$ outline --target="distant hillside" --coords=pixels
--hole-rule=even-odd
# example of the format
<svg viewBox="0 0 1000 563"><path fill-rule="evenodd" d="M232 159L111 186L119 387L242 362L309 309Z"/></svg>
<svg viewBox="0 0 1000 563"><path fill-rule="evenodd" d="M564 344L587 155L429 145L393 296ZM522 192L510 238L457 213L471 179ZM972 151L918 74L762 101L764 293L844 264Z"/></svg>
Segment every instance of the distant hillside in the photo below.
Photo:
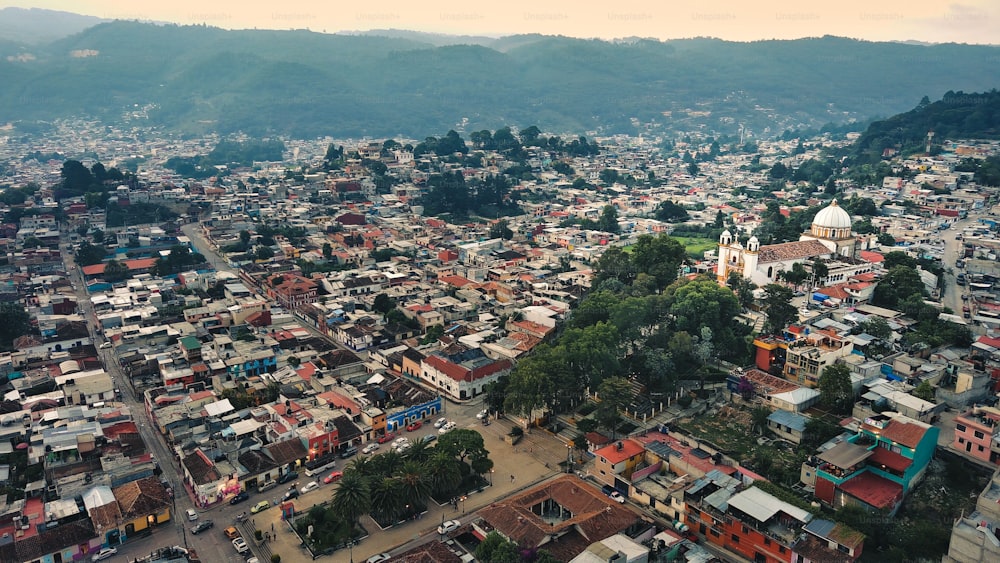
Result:
<svg viewBox="0 0 1000 563"><path fill-rule="evenodd" d="M352 36L374 36L413 40L437 47L451 45L476 45L492 47L498 38L484 36L454 35L407 30L393 29L377 29L373 30L352 32L348 31L336 33L337 35Z"/></svg>
<svg viewBox="0 0 1000 563"><path fill-rule="evenodd" d="M15 7L0 8L0 40L6 40L15 43L21 43L30 45L47 43L82 31L90 27L110 20L67 12L35 8L28 9Z"/></svg>
<svg viewBox="0 0 1000 563"><path fill-rule="evenodd" d="M855 156L862 162L874 162L880 159L885 149L893 148L904 154L925 151L928 131L933 131L937 142L947 139L1000 139L1000 92L994 89L988 92L980 93L948 92L938 101L932 103L925 97L914 109L871 124L858 139L854 145Z"/></svg>
<svg viewBox="0 0 1000 563"><path fill-rule="evenodd" d="M245 131L257 135L288 133L303 136L426 136L464 125L467 131L534 124L547 131L582 133L587 131L639 133L645 123L655 122L665 130L704 130L718 134L737 134L741 125L757 136L906 111L921 94L937 98L949 90L981 91L997 87L996 62L1000 48L955 44L928 46L866 42L830 37L789 41L729 42L715 39L600 41L536 35L511 36L483 45L433 45L427 36L397 37L322 34L305 31L224 30L202 26L157 25L118 21L97 25L82 32L30 50L28 58L0 44L0 121L39 120L82 114L115 119L126 109L155 103L150 122L187 133Z"/></svg>

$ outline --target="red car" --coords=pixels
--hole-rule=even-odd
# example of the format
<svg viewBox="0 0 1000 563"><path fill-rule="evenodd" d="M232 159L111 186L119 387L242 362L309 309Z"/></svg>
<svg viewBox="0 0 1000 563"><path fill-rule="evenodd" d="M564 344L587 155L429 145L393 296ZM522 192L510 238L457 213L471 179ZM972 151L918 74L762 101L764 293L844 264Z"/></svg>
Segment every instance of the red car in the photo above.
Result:
<svg viewBox="0 0 1000 563"><path fill-rule="evenodd" d="M342 477L343 473L340 471L333 471L327 476L323 480L325 484L329 484L333 482L337 481Z"/></svg>
<svg viewBox="0 0 1000 563"><path fill-rule="evenodd" d="M388 432L377 439L378 444L383 444L388 442L392 440L396 437L396 433Z"/></svg>
<svg viewBox="0 0 1000 563"><path fill-rule="evenodd" d="M408 432L416 431L422 427L422 422L420 421L416 421L405 427Z"/></svg>

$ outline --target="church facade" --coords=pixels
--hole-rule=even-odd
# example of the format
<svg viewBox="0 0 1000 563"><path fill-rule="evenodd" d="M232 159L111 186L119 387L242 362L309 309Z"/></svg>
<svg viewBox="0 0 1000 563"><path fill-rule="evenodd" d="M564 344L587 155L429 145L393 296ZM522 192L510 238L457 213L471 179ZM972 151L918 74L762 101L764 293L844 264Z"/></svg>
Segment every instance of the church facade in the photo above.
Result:
<svg viewBox="0 0 1000 563"><path fill-rule="evenodd" d="M853 275L870 272L873 265L857 260L855 253L858 245L858 238L851 232L852 220L850 214L835 201L817 213L809 231L802 234L799 241L761 246L756 236L751 236L743 246L739 239L727 230L720 236L718 253L717 278L723 284L734 271L756 285L761 286L779 281L781 273L792 269L795 263L809 264L818 259L827 264L829 273L825 279L816 281L821 285L846 279Z"/></svg>

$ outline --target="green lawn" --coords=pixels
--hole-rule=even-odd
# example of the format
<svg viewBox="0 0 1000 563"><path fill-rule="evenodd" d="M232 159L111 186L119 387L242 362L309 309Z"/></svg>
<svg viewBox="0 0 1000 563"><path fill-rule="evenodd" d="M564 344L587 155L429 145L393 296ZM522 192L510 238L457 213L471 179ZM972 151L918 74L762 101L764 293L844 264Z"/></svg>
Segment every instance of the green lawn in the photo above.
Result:
<svg viewBox="0 0 1000 563"><path fill-rule="evenodd" d="M684 237L672 237L684 246L688 255L693 257L702 258L704 252L716 249L718 245L717 241L706 238Z"/></svg>
<svg viewBox="0 0 1000 563"><path fill-rule="evenodd" d="M687 253L690 257L702 258L704 252L710 250L716 249L718 245L717 241L708 238L694 237L670 237L676 240L684 246ZM622 247L622 251L627 254L632 252L634 244Z"/></svg>

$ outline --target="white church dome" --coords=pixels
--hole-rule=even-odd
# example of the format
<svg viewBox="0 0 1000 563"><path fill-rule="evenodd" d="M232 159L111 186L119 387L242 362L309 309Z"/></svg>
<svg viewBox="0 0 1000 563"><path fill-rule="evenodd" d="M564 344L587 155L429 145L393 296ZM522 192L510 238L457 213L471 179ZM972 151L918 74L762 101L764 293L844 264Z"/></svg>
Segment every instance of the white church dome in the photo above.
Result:
<svg viewBox="0 0 1000 563"><path fill-rule="evenodd" d="M811 226L832 229L849 229L852 225L851 217L848 212L838 205L837 201L833 200L831 204L818 212Z"/></svg>

